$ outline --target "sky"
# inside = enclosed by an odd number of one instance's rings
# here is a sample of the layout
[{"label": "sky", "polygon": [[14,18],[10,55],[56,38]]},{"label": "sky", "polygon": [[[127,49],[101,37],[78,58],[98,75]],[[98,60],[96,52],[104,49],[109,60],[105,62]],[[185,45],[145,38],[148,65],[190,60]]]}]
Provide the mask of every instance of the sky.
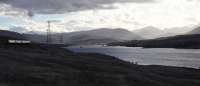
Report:
[{"label": "sky", "polygon": [[[25,32],[34,31],[45,32],[47,28],[47,20],[55,21],[51,23],[52,31],[57,32],[68,32],[84,30],[89,30],[99,28],[124,28],[131,31],[142,28],[146,27],[151,26],[161,29],[193,26],[194,25],[199,25],[200,19],[200,0],[0,0],[0,29],[10,30],[20,32]],[[30,16],[31,13],[34,16]]]}]

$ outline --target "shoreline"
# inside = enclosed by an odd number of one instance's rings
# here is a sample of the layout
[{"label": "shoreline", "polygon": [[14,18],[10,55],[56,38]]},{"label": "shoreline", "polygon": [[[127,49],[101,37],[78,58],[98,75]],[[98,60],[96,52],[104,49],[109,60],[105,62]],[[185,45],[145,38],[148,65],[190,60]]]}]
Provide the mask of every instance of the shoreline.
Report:
[{"label": "shoreline", "polygon": [[101,46],[85,46],[83,45],[82,47],[78,46],[65,47],[68,49],[76,53],[99,53],[111,56],[113,56],[127,62],[132,62],[136,64],[143,65],[158,65],[180,67],[192,68],[199,69],[200,67],[199,61],[198,57],[200,50],[193,49],[187,50],[189,49],[184,49],[166,48],[141,48],[135,47],[137,48],[132,47],[128,47],[118,46],[114,47],[110,46],[105,47]]},{"label": "shoreline", "polygon": [[169,47],[146,47],[136,46],[132,46],[118,45],[108,45],[106,46],[115,47],[119,47],[117,46],[122,47],[127,47],[138,48],[149,49],[160,48],[169,49],[167,48],[176,49],[192,49],[196,50],[200,49],[200,48],[183,48]]}]

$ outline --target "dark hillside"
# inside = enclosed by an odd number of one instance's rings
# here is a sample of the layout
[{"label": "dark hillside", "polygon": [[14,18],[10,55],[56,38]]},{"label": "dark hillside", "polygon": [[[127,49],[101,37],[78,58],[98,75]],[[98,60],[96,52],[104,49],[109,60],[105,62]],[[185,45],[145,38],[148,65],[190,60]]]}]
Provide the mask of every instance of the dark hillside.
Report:
[{"label": "dark hillside", "polygon": [[19,39],[17,40],[22,39],[26,39],[24,36],[16,32],[13,32],[4,30],[0,30],[0,44],[4,44],[8,43],[8,40],[16,40]]},{"label": "dark hillside", "polygon": [[0,37],[6,37],[18,39],[25,39],[25,38],[22,34],[15,32],[4,30],[0,30]]},{"label": "dark hillside", "polygon": [[123,46],[136,47],[154,48],[184,48],[199,49],[200,47],[200,34],[195,34],[193,35],[183,35],[168,37],[164,37],[156,39],[148,40],[143,40],[139,41],[135,40],[126,42],[121,42],[108,44],[111,45],[119,45]]}]

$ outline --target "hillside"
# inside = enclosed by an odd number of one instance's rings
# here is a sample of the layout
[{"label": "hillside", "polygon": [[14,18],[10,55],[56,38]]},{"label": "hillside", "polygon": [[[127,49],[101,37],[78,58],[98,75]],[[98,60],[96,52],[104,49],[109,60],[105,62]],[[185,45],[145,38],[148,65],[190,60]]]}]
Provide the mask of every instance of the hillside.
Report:
[{"label": "hillside", "polygon": [[0,44],[3,44],[8,43],[8,40],[20,39],[24,39],[22,40],[26,39],[24,36],[16,32],[13,32],[5,30],[0,30]]},{"label": "hillside", "polygon": [[4,30],[0,30],[0,37],[5,37],[17,39],[25,39],[25,38],[22,34],[15,32]]},{"label": "hillside", "polygon": [[116,45],[114,46],[119,45],[123,46],[138,47],[153,48],[185,48],[200,49],[200,34],[195,34],[197,35],[181,35],[169,37],[165,37],[149,40],[144,40],[138,41],[136,40],[125,42],[112,43],[108,45]]},{"label": "hillside", "polygon": [[79,54],[68,51],[68,50],[52,46],[44,45],[15,45],[9,46],[5,45],[0,47],[0,64],[1,62],[0,71],[0,85],[3,86],[67,86],[126,86],[200,86],[200,70],[196,69],[188,68],[173,67],[161,66],[143,66],[137,65],[122,61],[114,57],[98,54]]}]

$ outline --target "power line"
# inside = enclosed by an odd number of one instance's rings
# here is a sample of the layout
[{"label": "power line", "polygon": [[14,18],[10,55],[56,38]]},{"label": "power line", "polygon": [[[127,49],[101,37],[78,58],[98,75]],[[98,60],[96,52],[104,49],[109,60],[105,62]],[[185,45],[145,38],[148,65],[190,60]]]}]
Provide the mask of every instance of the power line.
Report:
[{"label": "power line", "polygon": [[47,44],[51,44],[52,42],[52,38],[51,35],[52,37],[51,32],[51,23],[55,22],[59,22],[55,20],[48,20],[47,23],[48,24],[47,27],[47,35],[46,42]]},{"label": "power line", "polygon": [[50,26],[51,22],[52,21],[47,21],[48,26],[46,27],[48,27],[47,30],[47,36],[46,40],[47,44],[50,44],[51,42],[51,24]]}]

